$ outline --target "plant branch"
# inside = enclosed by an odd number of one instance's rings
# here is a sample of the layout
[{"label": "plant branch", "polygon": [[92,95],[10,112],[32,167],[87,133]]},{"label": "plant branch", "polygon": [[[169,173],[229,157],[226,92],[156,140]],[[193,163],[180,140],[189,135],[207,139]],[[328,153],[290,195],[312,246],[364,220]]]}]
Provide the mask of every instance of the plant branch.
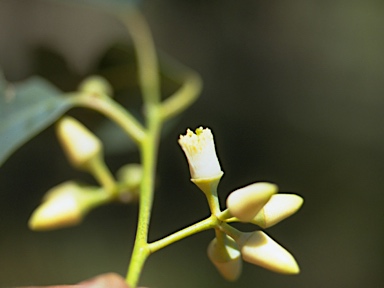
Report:
[{"label": "plant branch", "polygon": [[136,237],[133,251],[128,271],[126,280],[128,284],[132,288],[136,287],[145,262],[150,253],[148,245],[148,234],[151,212],[153,203],[154,185],[155,174],[157,154],[158,145],[161,125],[159,107],[153,106],[148,112],[148,132],[145,139],[140,146],[141,150],[143,170],[143,177],[141,185],[140,199],[138,223]]},{"label": "plant branch", "polygon": [[112,99],[104,97],[96,97],[86,93],[81,93],[73,93],[68,95],[72,98],[73,103],[77,106],[81,107],[85,107],[97,111],[110,119],[120,126],[127,134],[131,136],[134,141],[138,144],[142,142],[144,138],[145,134],[145,128],[138,122],[136,118],[129,113],[125,108]]},{"label": "plant branch", "polygon": [[149,27],[142,14],[133,6],[118,14],[120,19],[130,34],[134,45],[138,64],[138,73],[140,85],[143,95],[144,103],[148,104],[153,103],[158,103],[160,100],[160,84],[158,62],[154,42]]},{"label": "plant branch", "polygon": [[211,216],[203,220],[183,229],[161,239],[154,242],[150,243],[148,247],[151,254],[171,244],[181,240],[185,238],[200,232],[216,227],[218,224],[217,218],[213,214]]},{"label": "plant branch", "polygon": [[170,97],[163,101],[162,106],[162,119],[166,120],[171,118],[178,114],[179,114],[192,104],[197,98],[202,88],[202,81],[199,75],[194,72],[190,71],[187,73],[185,73],[182,86],[172,95]]}]

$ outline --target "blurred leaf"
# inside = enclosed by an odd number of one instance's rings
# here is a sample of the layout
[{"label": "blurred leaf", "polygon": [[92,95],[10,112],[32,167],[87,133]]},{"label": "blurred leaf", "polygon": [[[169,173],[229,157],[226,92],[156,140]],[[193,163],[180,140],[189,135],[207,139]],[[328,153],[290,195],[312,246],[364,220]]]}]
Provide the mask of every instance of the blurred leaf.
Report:
[{"label": "blurred leaf", "polygon": [[2,165],[9,156],[17,149],[53,122],[72,106],[71,98],[66,98],[59,95],[63,94],[55,87],[42,78],[38,77],[31,78],[19,84],[14,85],[7,82],[0,76],[0,165]]}]

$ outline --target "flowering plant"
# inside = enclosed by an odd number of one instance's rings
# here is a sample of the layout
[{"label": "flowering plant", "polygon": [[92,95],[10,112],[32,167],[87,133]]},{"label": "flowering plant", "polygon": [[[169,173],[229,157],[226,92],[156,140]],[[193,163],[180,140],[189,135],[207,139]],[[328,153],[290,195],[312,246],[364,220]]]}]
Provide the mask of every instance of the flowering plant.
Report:
[{"label": "flowering plant", "polygon": [[299,274],[299,267],[292,255],[286,250],[262,231],[257,231],[250,233],[243,233],[227,223],[239,221],[259,224],[265,228],[274,225],[294,213],[301,207],[303,200],[300,196],[289,194],[276,194],[278,190],[276,185],[270,183],[258,182],[238,189],[230,193],[226,202],[228,208],[221,212],[217,192],[218,184],[223,174],[217,157],[212,133],[208,128],[204,129],[201,127],[196,130],[196,135],[190,129],[185,136],[181,136],[179,142],[185,153],[189,164],[192,181],[205,193],[211,211],[211,215],[200,228],[214,228],[216,236],[208,246],[208,255],[210,259],[224,278],[233,281],[240,277],[242,264],[240,256],[245,261],[279,273],[288,274]]},{"label": "flowering plant", "polygon": [[[276,224],[296,212],[304,201],[299,195],[285,194],[277,194],[278,189],[276,185],[265,182],[256,182],[229,193],[224,211],[219,205],[218,188],[223,172],[216,152],[213,134],[210,129],[201,127],[193,131],[188,129],[185,135],[180,136],[179,143],[187,158],[192,182],[205,194],[210,210],[209,217],[152,243],[148,241],[149,222],[151,215],[155,190],[155,172],[161,129],[168,120],[181,113],[194,102],[200,92],[202,84],[199,75],[191,69],[184,67],[176,69],[180,86],[175,93],[164,99],[161,96],[158,58],[149,29],[141,14],[133,6],[123,10],[119,9],[113,14],[120,19],[130,33],[135,48],[138,66],[138,77],[143,99],[144,122],[139,121],[128,109],[112,98],[112,88],[105,79],[98,77],[91,77],[83,82],[78,90],[65,95],[41,78],[20,86],[14,86],[0,78],[0,102],[0,134],[5,139],[0,160],[4,161],[14,149],[55,120],[58,139],[70,164],[76,169],[88,172],[96,179],[99,185],[95,186],[69,181],[57,185],[48,191],[43,199],[43,203],[33,212],[28,225],[33,230],[49,230],[76,225],[82,222],[89,211],[99,206],[116,201],[127,203],[139,201],[138,222],[134,246],[126,277],[126,283],[132,288],[137,287],[145,263],[150,255],[175,242],[202,231],[213,229],[216,237],[208,244],[207,253],[209,259],[226,280],[235,281],[241,274],[243,260],[279,273],[290,274],[299,273],[299,266],[291,254],[262,231],[243,232],[233,227],[232,222],[244,222],[256,224],[264,229]],[[92,109],[102,114],[119,125],[137,146],[140,153],[141,163],[130,163],[124,166],[114,176],[104,161],[103,142],[79,121],[63,114],[71,107],[80,107]],[[38,95],[46,95],[34,104],[38,109],[30,110],[29,95],[31,85],[40,89]],[[26,111],[30,112],[18,122],[13,120],[14,115],[22,115]],[[27,131],[14,133],[15,127],[19,129],[25,126],[32,127]]]}]

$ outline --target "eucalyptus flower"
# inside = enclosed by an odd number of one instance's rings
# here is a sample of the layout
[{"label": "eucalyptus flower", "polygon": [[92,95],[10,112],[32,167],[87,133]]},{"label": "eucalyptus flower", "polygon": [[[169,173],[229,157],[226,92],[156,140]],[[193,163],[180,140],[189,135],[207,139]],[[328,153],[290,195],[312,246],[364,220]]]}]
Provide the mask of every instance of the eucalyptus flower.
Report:
[{"label": "eucalyptus flower", "polygon": [[188,128],[186,135],[181,135],[178,141],[182,148],[188,160],[191,178],[195,180],[200,179],[214,178],[222,175],[223,173],[221,169],[219,161],[216,153],[214,139],[211,130],[207,128],[200,127],[196,129],[195,133]]}]

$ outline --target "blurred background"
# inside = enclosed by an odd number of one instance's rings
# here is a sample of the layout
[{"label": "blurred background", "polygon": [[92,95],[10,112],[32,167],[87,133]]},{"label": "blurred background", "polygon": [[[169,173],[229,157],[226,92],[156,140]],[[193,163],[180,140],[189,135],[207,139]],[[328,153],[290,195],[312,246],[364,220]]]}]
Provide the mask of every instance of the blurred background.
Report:
[{"label": "blurred background", "polygon": [[[265,1],[185,1],[140,1],[140,7],[149,22],[157,47],[199,72],[204,80],[204,89],[199,100],[173,124],[161,142],[156,195],[150,232],[152,241],[206,217],[209,212],[203,195],[189,180],[188,167],[177,141],[178,137],[187,127],[210,126],[214,133],[219,157],[225,174],[219,187],[222,203],[230,191],[256,181],[276,182],[282,192],[294,192],[305,198],[305,204],[296,215],[267,230],[268,234],[289,250],[299,262],[302,272],[296,276],[279,275],[245,263],[243,273],[236,283],[228,283],[222,279],[206,256],[206,247],[214,235],[212,231],[201,233],[164,249],[150,257],[145,267],[141,282],[143,286],[165,288],[186,287],[251,287],[340,288],[378,287],[383,283],[384,251],[384,176],[384,80],[384,1],[321,1],[317,0]],[[49,188],[71,178],[93,182],[88,175],[71,169],[56,140],[53,128],[50,127],[14,154],[0,169],[0,287],[73,283],[104,272],[113,271],[125,275],[133,243],[137,210],[137,205],[109,205],[92,211],[81,226],[44,233],[28,231],[27,220]],[[129,67],[134,66],[129,49],[130,40],[124,28],[113,18],[90,6],[66,5],[66,1],[0,0],[0,64],[6,78],[11,81],[19,81],[35,74],[44,76],[65,91],[73,91],[83,78],[121,61]],[[123,152],[111,148],[106,160],[114,172],[126,162],[139,161],[136,151]],[[92,124],[100,120],[93,112],[76,109],[71,112]],[[137,94],[137,88],[127,73],[127,87],[120,87],[120,98],[130,91]],[[118,86],[121,81],[112,77],[111,81]],[[115,143],[106,143],[107,149]]]}]

